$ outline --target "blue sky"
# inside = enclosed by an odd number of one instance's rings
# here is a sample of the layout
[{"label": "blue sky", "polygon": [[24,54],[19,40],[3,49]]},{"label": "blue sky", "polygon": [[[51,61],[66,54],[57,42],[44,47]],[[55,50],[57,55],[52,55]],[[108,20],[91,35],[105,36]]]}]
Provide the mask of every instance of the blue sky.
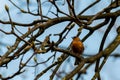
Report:
[{"label": "blue sky", "polygon": [[[118,64],[120,64],[120,60],[119,59],[115,60],[112,58],[110,59],[108,59],[108,61],[101,72],[105,79],[103,80],[120,80],[120,76],[118,76],[119,72],[120,72],[120,68],[119,68]],[[16,14],[11,16],[13,16],[13,20],[15,21],[26,22],[30,22],[30,21],[38,18],[29,15],[27,16],[28,15],[23,16],[22,14],[18,14],[19,12],[18,10],[14,9],[11,8],[13,8],[13,6],[9,4],[8,0],[0,0],[0,3],[3,3],[1,4],[0,5],[0,16],[1,14],[0,19],[5,20],[3,19],[7,20],[8,16],[7,18],[5,10],[4,7],[4,5],[7,4],[12,10],[10,14],[14,13]],[[84,42],[85,48],[86,46],[84,53],[89,54],[93,54],[93,53],[95,54],[99,47],[100,46],[98,46],[101,40],[101,38],[103,34],[105,28],[103,28],[99,30],[94,33],[89,39]],[[89,13],[89,15],[92,14],[96,14],[93,12],[99,11],[109,4],[108,0],[101,0],[101,4],[104,4],[104,6],[99,5],[99,4],[94,7],[94,8],[89,10],[88,13],[84,13],[87,14]],[[20,76],[18,76],[11,80],[24,80],[21,77],[21,76],[27,77],[27,80],[33,80],[34,74],[34,69],[32,68],[28,69],[27,70],[27,76],[22,75]],[[13,64],[17,64],[17,61],[14,62],[10,64],[9,63],[10,67],[9,69],[8,67],[7,74],[5,70],[0,68],[0,73],[5,73],[3,74],[8,75],[14,73],[15,69],[17,69],[17,67],[15,66],[13,66]],[[51,33],[55,33],[60,32],[60,29],[63,25],[63,23],[62,23],[58,25],[55,25],[55,28],[51,28],[46,31],[43,35],[44,37],[47,34]],[[106,46],[114,39],[117,33],[116,32],[116,28],[114,28],[113,29],[109,35],[106,41]],[[4,37],[0,41],[1,41],[8,44],[12,44],[14,42],[15,38],[12,36],[8,37],[3,34]],[[94,66],[90,66],[93,67],[93,69],[90,68],[88,71],[88,75],[84,75],[86,80],[90,79],[93,74],[94,74]],[[65,39],[64,43],[60,44],[63,46],[67,47],[70,43],[72,39],[68,35],[69,40],[67,39]],[[87,5],[87,3],[85,4],[81,4],[83,3],[85,3],[86,0],[80,0],[82,1],[81,3],[79,6],[81,7],[76,6],[76,9],[81,10],[86,6],[84,5]],[[50,73],[49,72],[44,75],[46,76],[43,76],[40,80],[46,79],[47,80],[49,79],[49,76],[46,75]],[[74,36],[76,34],[75,32],[77,31],[77,27],[69,34]],[[83,30],[84,34],[83,32],[81,36],[80,35],[81,39],[87,32],[88,31]],[[120,46],[114,51],[115,52],[119,52],[120,48]],[[26,29],[23,28],[20,28],[24,33]],[[116,26],[120,25],[119,23],[117,23],[116,22],[115,27],[118,27]],[[44,13],[46,13],[47,10],[46,9],[48,7],[45,7],[45,9]],[[46,67],[43,65],[38,69],[44,69],[41,67]],[[52,40],[54,40],[57,38],[53,37],[52,36]],[[71,67],[68,67],[68,69],[72,70]],[[42,40],[44,38],[42,37],[40,38],[38,38]],[[9,28],[5,28],[5,27],[3,28],[7,30]],[[91,0],[89,0],[88,3],[91,2]],[[62,7],[62,9],[65,9],[65,7]],[[5,50],[7,49],[3,49],[3,53],[4,51]],[[118,22],[120,21],[120,19],[118,19]],[[42,55],[40,55],[44,57],[46,56]],[[28,55],[30,54],[26,55],[26,56],[30,56]],[[51,16],[51,14],[48,15]],[[7,41],[8,39],[9,41],[9,42]],[[91,24],[94,25],[96,24]],[[64,24],[66,24],[65,22]],[[58,55],[60,55],[59,53]],[[32,61],[31,63],[33,63]],[[77,14],[77,11],[76,12]],[[73,69],[73,66],[72,67]],[[29,74],[30,73],[32,74]]]}]

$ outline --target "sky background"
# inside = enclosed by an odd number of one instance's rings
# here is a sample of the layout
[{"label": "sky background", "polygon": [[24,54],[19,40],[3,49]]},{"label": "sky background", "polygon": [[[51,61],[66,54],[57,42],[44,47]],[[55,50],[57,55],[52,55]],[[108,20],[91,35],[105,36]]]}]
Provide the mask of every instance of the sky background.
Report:
[{"label": "sky background", "polygon": [[[39,19],[39,17],[35,17],[30,15],[22,15],[19,11],[18,9],[14,8],[8,0],[0,0],[0,20],[4,20],[6,21],[8,20],[8,16],[4,8],[5,3],[7,5],[8,5],[11,11],[10,14],[15,14],[10,16],[12,16],[13,21],[22,22],[27,23],[25,22],[30,22],[36,19]],[[120,80],[119,71],[120,73],[119,63],[120,65],[120,59],[118,59],[110,58],[104,66],[101,72],[101,75],[104,79],[101,80]],[[105,29],[106,28],[101,28],[101,29],[97,31],[90,37],[84,42],[85,48],[84,54],[96,54],[96,53],[98,50],[100,44],[101,38],[102,40],[103,33]],[[101,0],[101,2],[85,13],[83,14],[90,14],[88,15],[94,14],[99,11],[103,9],[105,7],[109,5],[110,1],[111,0]],[[18,65],[18,63],[19,59],[15,61],[14,61],[9,64],[10,66],[6,71],[6,68],[0,68],[0,74],[4,74],[4,76],[8,76],[9,74],[13,74],[18,68],[18,67],[14,65]],[[34,75],[35,69],[33,68],[26,68],[27,72],[19,76],[18,76],[11,80],[24,80],[23,77],[27,79],[25,80],[33,80],[35,74]],[[58,33],[62,31],[61,27],[63,27],[63,23],[59,23],[61,24],[55,25],[54,29],[53,27],[49,28],[42,36],[44,37],[39,37],[40,40],[43,40],[46,34],[48,34],[47,35],[51,33],[51,34]],[[13,36],[7,36],[4,34],[0,32],[0,42],[5,44],[7,45],[11,45],[14,43],[15,39],[15,37]],[[107,38],[105,47],[114,39],[117,34],[116,31],[116,27],[120,25],[120,23],[118,23],[120,20],[120,16],[117,20],[117,23],[115,23],[114,27],[111,31],[108,37]],[[92,3],[92,0],[88,0],[86,3],[86,0],[80,0],[81,2],[81,4],[77,4],[77,1],[79,0],[76,0],[76,13],[80,12],[79,11],[84,9],[87,5]],[[61,44],[61,46],[66,47],[70,44],[71,40],[72,40],[71,37],[72,36],[76,35],[75,31],[76,32],[78,28],[77,26],[69,35],[64,41],[65,42]],[[83,80],[89,80],[94,74],[94,64],[87,72],[89,73],[83,76],[85,76],[85,79]],[[46,2],[44,8],[43,12],[44,14],[48,14],[47,13],[49,9],[48,7],[52,6]],[[48,74],[50,74],[50,72],[48,72],[39,79],[42,80],[48,80],[49,78]],[[9,27],[4,25],[0,23],[0,29],[3,29],[9,31]],[[39,72],[47,66],[45,65],[40,65],[37,69],[37,70],[40,71],[35,73],[40,73]],[[5,48],[7,47],[0,47],[1,50],[0,51],[1,53],[0,54],[5,53],[7,49]],[[53,55],[51,54],[47,55],[49,56],[41,55],[40,60],[46,60],[43,58],[48,58],[46,57]],[[85,30],[82,31],[85,32],[81,34],[80,37],[81,38],[82,38],[86,35],[87,31]],[[68,71],[69,71],[73,70],[74,66],[73,65],[71,66],[67,66]],[[120,45],[119,47],[112,53],[119,53],[120,49]],[[19,3],[21,2],[19,1],[15,3],[24,8],[23,4]],[[19,29],[23,31],[23,33],[27,31],[25,30],[27,29],[19,27]],[[36,3],[34,3],[31,5],[31,9],[35,10],[34,4]],[[51,37],[53,41],[56,41],[56,37],[53,36]],[[63,7],[61,6],[61,9],[66,11],[66,6]],[[53,17],[54,17],[53,15],[49,13],[48,16]],[[60,5],[62,5],[61,1],[59,1],[58,4]],[[99,22],[95,22],[91,25],[94,25],[98,23]],[[31,55],[30,54],[26,54],[25,58],[26,57]],[[64,22],[64,25],[67,25],[68,22]],[[32,64],[35,62],[31,61],[30,64]],[[49,65],[51,61],[46,64]],[[58,57],[61,54],[57,54]],[[73,58],[70,58],[70,60],[73,60]],[[54,11],[55,9],[53,8],[52,10]],[[33,2],[36,0],[31,1]],[[71,62],[72,64],[74,63],[72,62]],[[45,0],[41,0],[43,1]],[[101,5],[102,3],[102,7]],[[39,59],[39,56],[38,57]],[[65,66],[65,63],[64,64]]]}]

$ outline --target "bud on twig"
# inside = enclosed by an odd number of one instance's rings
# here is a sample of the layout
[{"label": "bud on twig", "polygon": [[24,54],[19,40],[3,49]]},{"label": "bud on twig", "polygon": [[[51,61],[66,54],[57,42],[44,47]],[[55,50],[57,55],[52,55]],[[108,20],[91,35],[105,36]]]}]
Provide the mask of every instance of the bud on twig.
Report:
[{"label": "bud on twig", "polygon": [[37,63],[37,58],[35,57],[33,58],[35,63]]},{"label": "bud on twig", "polygon": [[21,12],[26,13],[27,13],[25,10],[21,9]]},{"label": "bud on twig", "polygon": [[5,6],[5,10],[8,12],[9,12],[9,8],[6,4]]},{"label": "bud on twig", "polygon": [[11,47],[9,46],[7,46],[8,51]]}]

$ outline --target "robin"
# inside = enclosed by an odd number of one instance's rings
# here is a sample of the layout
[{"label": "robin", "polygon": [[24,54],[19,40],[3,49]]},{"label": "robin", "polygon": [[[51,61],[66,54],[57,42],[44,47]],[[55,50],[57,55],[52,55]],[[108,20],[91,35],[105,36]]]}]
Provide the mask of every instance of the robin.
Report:
[{"label": "robin", "polygon": [[[76,56],[80,56],[83,52],[84,50],[84,46],[82,42],[79,37],[73,37],[73,40],[71,46],[72,51]],[[78,65],[80,61],[78,61],[80,60],[76,58],[74,65]]]}]

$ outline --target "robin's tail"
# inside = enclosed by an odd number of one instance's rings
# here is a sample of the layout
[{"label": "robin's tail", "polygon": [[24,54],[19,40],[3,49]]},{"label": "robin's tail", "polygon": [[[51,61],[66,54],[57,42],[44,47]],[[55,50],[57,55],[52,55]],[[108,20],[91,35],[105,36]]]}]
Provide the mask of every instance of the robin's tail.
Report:
[{"label": "robin's tail", "polygon": [[75,61],[74,65],[78,65],[80,62],[80,60],[76,58]]}]

